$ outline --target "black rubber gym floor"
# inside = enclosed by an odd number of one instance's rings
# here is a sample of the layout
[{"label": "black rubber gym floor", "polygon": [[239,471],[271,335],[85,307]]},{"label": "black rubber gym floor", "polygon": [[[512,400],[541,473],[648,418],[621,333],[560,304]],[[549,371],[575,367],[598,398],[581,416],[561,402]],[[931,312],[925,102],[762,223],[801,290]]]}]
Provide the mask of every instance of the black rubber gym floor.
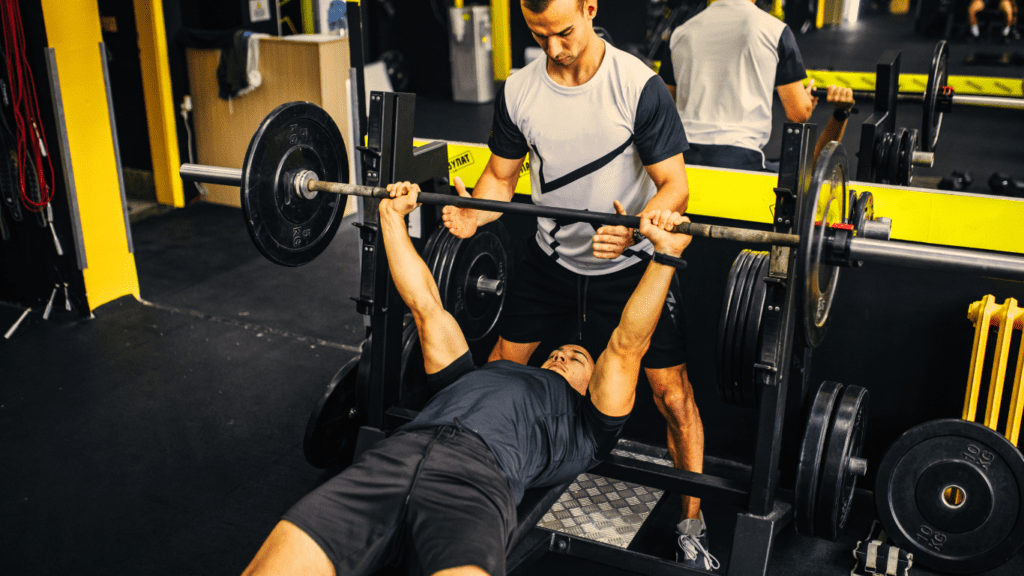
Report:
[{"label": "black rubber gym floor", "polygon": [[[240,574],[284,510],[327,477],[303,460],[301,442],[308,413],[334,372],[355,354],[364,326],[349,297],[357,294],[358,266],[355,229],[346,222],[321,258],[301,269],[280,268],[263,259],[249,241],[238,209],[200,203],[132,225],[143,303],[128,296],[98,308],[89,320],[60,312],[46,322],[34,310],[9,339],[0,343],[0,574],[215,575]],[[941,151],[950,155],[940,174],[959,166],[978,166],[984,180],[993,155],[1024,172],[1020,142],[1021,112],[971,109],[949,116]],[[851,550],[868,532],[875,513],[870,493],[859,490],[845,537],[836,544],[798,536],[788,526],[774,544],[770,575],[848,574],[853,564]],[[468,106],[423,97],[418,105],[417,136],[483,142],[489,129],[490,105]],[[732,543],[736,511],[704,502],[712,551],[725,561]],[[675,503],[654,516],[644,547],[653,554],[671,557]],[[533,574],[624,574],[588,562],[547,554],[535,568]],[[6,332],[23,310],[0,304],[0,331]],[[988,574],[1024,574],[1024,554]],[[910,574],[933,574],[916,564]],[[850,146],[860,138],[851,123]],[[820,109],[814,120],[828,118]]]}]

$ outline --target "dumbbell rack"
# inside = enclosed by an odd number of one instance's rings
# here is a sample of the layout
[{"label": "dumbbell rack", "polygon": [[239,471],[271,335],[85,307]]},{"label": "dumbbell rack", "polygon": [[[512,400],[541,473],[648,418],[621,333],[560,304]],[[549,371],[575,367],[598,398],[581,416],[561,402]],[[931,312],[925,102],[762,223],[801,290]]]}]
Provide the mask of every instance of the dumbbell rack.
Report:
[{"label": "dumbbell rack", "polygon": [[[795,340],[798,310],[794,248],[776,246],[772,250],[765,318],[765,336],[757,369],[762,392],[754,458],[749,481],[692,473],[614,454],[593,470],[595,474],[746,508],[737,518],[728,574],[765,574],[773,538],[793,517],[792,504],[779,497],[779,463],[788,393],[792,384],[798,405],[806,390],[805,371],[810,352]],[[401,337],[406,309],[391,280],[377,219],[377,200],[364,197],[360,227],[362,243],[360,295],[356,300],[359,312],[367,316],[372,330],[360,360],[356,406],[363,412],[355,448],[356,455],[414,416],[416,412],[398,407]],[[413,149],[412,132],[415,96],[411,94],[375,93],[370,96],[368,146],[357,148],[362,152],[364,184],[375,186],[406,180],[420,183],[424,190],[448,193],[447,145],[437,142]],[[644,573],[684,574],[692,572],[679,564],[565,534],[535,528],[511,556],[533,559],[549,550]],[[784,135],[774,225],[776,232],[792,232],[799,216],[796,208],[810,178],[816,129],[813,125],[786,124]],[[437,221],[436,215],[420,210],[420,230],[427,230]],[[798,359],[797,366],[790,362],[795,353]],[[524,564],[508,568],[526,569]]]}]

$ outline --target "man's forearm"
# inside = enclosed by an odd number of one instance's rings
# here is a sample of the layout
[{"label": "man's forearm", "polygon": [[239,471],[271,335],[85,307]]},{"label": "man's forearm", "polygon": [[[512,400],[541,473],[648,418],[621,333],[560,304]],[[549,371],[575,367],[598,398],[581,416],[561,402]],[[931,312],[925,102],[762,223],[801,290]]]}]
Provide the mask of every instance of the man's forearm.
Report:
[{"label": "man's forearm", "polygon": [[432,275],[412,244],[404,218],[394,212],[388,211],[380,213],[380,220],[390,272],[398,292],[414,314],[422,314],[431,306],[441,306],[439,291]]},{"label": "man's forearm", "polygon": [[[485,169],[473,190],[472,198],[502,201],[510,201],[515,193],[515,188],[518,182],[518,170],[514,179],[503,179],[498,177],[489,164]],[[497,220],[503,213],[475,210],[477,225],[480,226]]]},{"label": "man's forearm", "polygon": [[657,193],[650,199],[641,212],[656,211],[663,211],[667,210],[684,214],[688,206],[688,202],[689,196],[687,179],[684,178],[680,181],[675,181],[665,184],[659,188]]},{"label": "man's forearm", "polygon": [[672,267],[651,261],[648,266],[637,287],[625,305],[619,324],[613,333],[609,346],[622,353],[642,355],[646,350],[662,312],[674,271]]}]

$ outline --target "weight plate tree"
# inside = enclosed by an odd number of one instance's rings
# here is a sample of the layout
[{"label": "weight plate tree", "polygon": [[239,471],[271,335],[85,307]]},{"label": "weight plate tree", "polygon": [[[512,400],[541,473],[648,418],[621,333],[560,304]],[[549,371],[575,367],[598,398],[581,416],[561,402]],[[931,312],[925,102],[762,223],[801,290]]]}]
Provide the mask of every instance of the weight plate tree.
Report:
[{"label": "weight plate tree", "polygon": [[298,266],[308,263],[324,251],[335,234],[344,211],[345,198],[334,194],[307,194],[305,199],[294,193],[296,178],[326,179],[339,182],[347,182],[349,170],[346,149],[340,132],[331,117],[320,107],[306,102],[292,102],[277,107],[261,122],[248,147],[243,164],[241,183],[241,204],[250,236],[261,253],[273,262],[287,266]]},{"label": "weight plate tree", "polygon": [[880,462],[875,490],[876,506],[882,525],[899,547],[913,553],[915,562],[936,570],[952,573],[979,573],[1001,565],[1017,552],[1024,543],[1024,456],[1003,436],[981,424],[957,419],[943,419],[923,423],[902,434],[888,449]]}]

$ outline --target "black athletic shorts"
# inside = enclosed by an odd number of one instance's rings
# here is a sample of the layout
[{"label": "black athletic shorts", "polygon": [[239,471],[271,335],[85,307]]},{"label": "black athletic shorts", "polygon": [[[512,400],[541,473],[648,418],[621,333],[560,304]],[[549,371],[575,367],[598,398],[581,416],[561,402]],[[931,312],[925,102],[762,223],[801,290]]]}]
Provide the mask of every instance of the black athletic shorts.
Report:
[{"label": "black athletic shorts", "polygon": [[757,171],[778,172],[778,164],[766,161],[762,152],[742,147],[728,145],[690,144],[690,148],[684,152],[684,162],[688,165]]},{"label": "black athletic shorts", "polygon": [[[647,268],[647,262],[641,262],[619,271],[599,276],[583,276],[566,269],[544,253],[532,238],[527,240],[526,254],[512,279],[498,326],[499,335],[508,342],[525,343],[559,340],[552,347],[579,341],[596,359],[606,346],[621,317],[625,305]],[[668,303],[664,306],[649,349],[641,362],[644,367],[653,369],[673,367],[687,362],[687,350],[685,320],[677,300],[678,291],[670,291],[674,304],[670,310]]]},{"label": "black athletic shorts", "polygon": [[448,425],[429,429],[395,433],[367,450],[352,465],[299,501],[282,517],[308,534],[330,558],[338,575],[353,576],[372,573],[387,565],[408,563],[410,574],[426,574],[458,566],[475,565],[494,575],[505,574],[505,561],[517,523],[514,496],[509,482],[487,446],[473,434]]}]

